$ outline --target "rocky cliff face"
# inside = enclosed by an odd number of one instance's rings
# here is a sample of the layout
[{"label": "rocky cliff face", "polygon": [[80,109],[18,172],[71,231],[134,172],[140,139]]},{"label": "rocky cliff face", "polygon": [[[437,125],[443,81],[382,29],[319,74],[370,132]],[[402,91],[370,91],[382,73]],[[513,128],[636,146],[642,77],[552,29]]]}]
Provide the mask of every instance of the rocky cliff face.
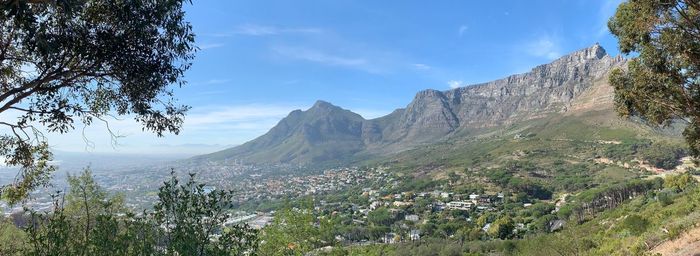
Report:
[{"label": "rocky cliff face", "polygon": [[513,118],[526,118],[544,113],[564,111],[566,106],[597,80],[606,75],[609,70],[624,61],[620,58],[613,58],[606,54],[602,47],[596,45],[592,47],[578,51],[557,60],[549,64],[538,66],[529,72],[486,83],[448,91],[446,95],[454,104],[452,105],[461,121],[461,125],[495,125]]},{"label": "rocky cliff face", "polygon": [[608,56],[602,47],[597,45],[574,52],[547,64],[538,66],[528,72],[485,83],[468,86],[447,91],[427,90],[419,92],[411,103],[404,109],[399,109],[384,117],[366,121],[359,115],[324,102],[320,101],[307,111],[294,111],[266,134],[241,146],[212,154],[220,158],[240,158],[244,160],[303,164],[347,158],[370,149],[372,153],[390,153],[397,150],[437,141],[464,129],[490,127],[544,116],[548,114],[575,111],[583,111],[610,107],[612,92],[605,79],[610,70],[625,63],[624,58]]},{"label": "rocky cliff face", "polygon": [[539,66],[527,73],[510,76],[506,78],[486,83],[474,85],[445,92],[445,96],[451,101],[451,107],[460,121],[460,126],[491,126],[540,116],[547,113],[567,111],[567,107],[586,90],[592,87],[595,82],[605,77],[612,68],[624,64],[624,59],[607,55],[604,49],[597,44],[589,48],[583,49],[558,59],[551,63]]},{"label": "rocky cliff face", "polygon": [[459,127],[459,120],[451,108],[449,100],[444,93],[434,90],[425,90],[417,94],[415,98],[407,107],[401,116],[397,121],[397,125],[386,131],[387,137],[387,142],[408,141],[419,143],[435,140],[453,131]]},{"label": "rocky cliff face", "polygon": [[[590,89],[596,84],[601,83],[611,69],[624,64],[625,60],[621,57],[610,57],[602,47],[597,44],[591,47],[574,52],[551,63],[539,66],[528,72],[485,83],[468,86],[447,91],[426,90],[418,93],[414,99],[396,120],[396,124],[384,126],[382,140],[375,140],[385,144],[398,143],[410,145],[433,141],[461,129],[495,126],[540,117],[549,113],[582,110],[611,102],[611,91],[605,82],[594,91]],[[584,103],[575,100],[585,94],[592,99]],[[571,108],[573,103],[578,103],[575,108]],[[604,102],[599,99],[609,100]]]}]

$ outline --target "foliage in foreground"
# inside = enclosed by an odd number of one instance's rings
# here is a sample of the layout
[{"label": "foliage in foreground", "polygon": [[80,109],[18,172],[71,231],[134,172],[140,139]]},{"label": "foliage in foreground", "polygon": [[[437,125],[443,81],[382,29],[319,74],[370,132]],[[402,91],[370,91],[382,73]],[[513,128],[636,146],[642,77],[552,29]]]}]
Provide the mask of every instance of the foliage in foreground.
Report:
[{"label": "foliage in foreground", "polygon": [[[0,252],[8,252],[8,255],[100,255],[229,255],[256,254],[258,243],[257,232],[244,225],[233,225],[223,229],[231,199],[231,192],[217,190],[207,193],[204,189],[204,185],[196,182],[193,174],[184,185],[174,175],[160,188],[157,201],[153,211],[140,214],[127,213],[123,214],[124,205],[121,196],[110,196],[93,181],[91,171],[87,170],[79,176],[69,178],[70,189],[64,197],[55,197],[53,213],[44,213],[30,212],[23,232],[14,230],[27,239],[13,239],[17,244],[2,244]],[[3,225],[0,231],[7,232],[12,226]]]},{"label": "foliage in foreground", "polygon": [[[107,124],[107,129],[111,133],[107,120],[114,115],[131,116],[147,130],[160,135],[169,132],[178,134],[188,107],[177,104],[170,86],[184,86],[183,75],[190,66],[196,49],[191,25],[185,20],[183,5],[191,1],[177,0],[167,1],[49,0],[18,1],[0,1],[0,94],[0,112],[17,118],[4,117],[0,122],[3,131],[0,135],[0,158],[6,165],[20,167],[20,173],[14,183],[1,187],[3,199],[11,203],[21,201],[35,188],[48,183],[50,175],[55,169],[48,162],[53,159],[48,141],[41,131],[63,134],[75,129],[76,125]],[[114,140],[119,135],[111,134]]]},{"label": "foliage in foreground", "polygon": [[698,99],[700,88],[700,29],[698,25],[700,18],[700,0],[670,0],[666,1],[630,0],[621,4],[608,24],[611,32],[617,37],[621,52],[626,54],[635,53],[639,55],[630,60],[627,70],[618,69],[611,72],[610,81],[615,89],[615,102],[619,113],[626,116],[633,115],[640,115],[655,124],[666,124],[674,120],[682,119],[689,122],[684,132],[691,153],[695,156],[700,156],[700,103]]}]

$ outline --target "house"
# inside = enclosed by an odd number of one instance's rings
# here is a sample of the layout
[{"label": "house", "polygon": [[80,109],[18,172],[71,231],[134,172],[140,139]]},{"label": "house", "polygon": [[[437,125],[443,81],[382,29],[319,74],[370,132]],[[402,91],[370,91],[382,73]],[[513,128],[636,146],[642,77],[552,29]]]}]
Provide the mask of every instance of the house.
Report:
[{"label": "house", "polygon": [[487,223],[487,225],[486,223],[482,229],[482,231],[487,232],[491,226],[491,223]]},{"label": "house", "polygon": [[564,220],[555,220],[551,222],[550,221],[550,226],[549,231],[552,232],[556,231],[562,228],[563,228],[566,223]]},{"label": "house", "polygon": [[389,211],[393,218],[394,217],[398,216],[403,210],[392,208],[387,210]]},{"label": "house", "polygon": [[469,199],[473,201],[474,201],[478,200],[480,196],[477,194],[473,193],[469,195]]},{"label": "house", "polygon": [[413,203],[409,202],[397,201],[395,201],[391,204],[396,207],[409,206],[413,205]]},{"label": "house", "polygon": [[441,202],[437,202],[433,204],[433,210],[436,211],[443,211],[445,208],[445,204]]},{"label": "house", "polygon": [[419,216],[414,214],[410,215],[406,215],[405,217],[405,220],[414,222],[418,222],[419,220]]},{"label": "house", "polygon": [[478,199],[478,203],[483,204],[489,204],[491,201],[490,197],[487,195],[480,195]]},{"label": "house", "polygon": [[387,244],[391,244],[396,243],[396,239],[397,235],[394,233],[387,233],[383,236],[382,241],[383,243]]},{"label": "house", "polygon": [[420,230],[414,229],[415,230],[410,230],[409,235],[409,239],[412,241],[416,241],[420,240],[421,236],[420,235]]},{"label": "house", "polygon": [[450,198],[451,197],[453,193],[443,192],[441,194],[440,192],[440,197],[444,199]]},{"label": "house", "polygon": [[473,203],[471,202],[456,201],[452,201],[452,202],[447,203],[447,209],[456,210],[469,210],[473,205]]}]

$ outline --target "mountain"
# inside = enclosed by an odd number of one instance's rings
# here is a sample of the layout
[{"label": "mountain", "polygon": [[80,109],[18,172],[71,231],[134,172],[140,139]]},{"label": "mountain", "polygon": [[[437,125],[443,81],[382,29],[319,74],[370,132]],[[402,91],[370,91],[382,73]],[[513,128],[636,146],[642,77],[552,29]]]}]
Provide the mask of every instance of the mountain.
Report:
[{"label": "mountain", "polygon": [[196,158],[199,159],[203,158],[212,160],[239,159],[248,162],[279,163],[296,163],[301,164],[323,162],[340,162],[346,157],[354,154],[364,149],[363,136],[363,126],[366,121],[360,115],[323,101],[318,101],[309,109],[305,111],[297,110],[293,111],[268,132],[262,136],[258,138],[239,146]]},{"label": "mountain", "polygon": [[360,115],[320,100],[307,111],[295,110],[264,135],[240,146],[194,158],[200,160],[214,160],[235,159],[250,163],[282,163],[302,165],[325,164],[340,164],[352,161],[397,153],[423,145],[430,144],[456,137],[474,135],[475,131],[496,128],[511,124],[553,115],[569,115],[591,111],[612,110],[612,89],[607,83],[607,75],[613,68],[625,65],[626,61],[621,57],[610,57],[600,45],[596,44],[562,57],[548,64],[538,66],[526,73],[514,75],[498,80],[445,91],[429,90],[418,92],[412,102],[405,108],[399,109],[386,116],[366,121]]}]

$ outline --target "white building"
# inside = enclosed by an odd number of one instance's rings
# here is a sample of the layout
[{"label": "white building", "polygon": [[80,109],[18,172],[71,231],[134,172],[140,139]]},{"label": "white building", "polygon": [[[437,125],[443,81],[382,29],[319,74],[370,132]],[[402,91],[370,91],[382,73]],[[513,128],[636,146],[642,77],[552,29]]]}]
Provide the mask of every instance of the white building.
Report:
[{"label": "white building", "polygon": [[452,194],[453,193],[443,192],[441,194],[440,192],[440,197],[444,199],[450,198]]},{"label": "white building", "polygon": [[447,208],[453,210],[469,210],[473,205],[473,203],[471,202],[456,201],[452,201],[452,202],[447,203]]},{"label": "white building", "polygon": [[421,236],[420,235],[420,230],[414,229],[415,230],[410,230],[409,235],[409,239],[412,241],[416,241],[420,240]]},{"label": "white building", "polygon": [[412,215],[407,215],[405,216],[405,220],[414,222],[418,222],[419,220],[419,216],[414,214]]}]

